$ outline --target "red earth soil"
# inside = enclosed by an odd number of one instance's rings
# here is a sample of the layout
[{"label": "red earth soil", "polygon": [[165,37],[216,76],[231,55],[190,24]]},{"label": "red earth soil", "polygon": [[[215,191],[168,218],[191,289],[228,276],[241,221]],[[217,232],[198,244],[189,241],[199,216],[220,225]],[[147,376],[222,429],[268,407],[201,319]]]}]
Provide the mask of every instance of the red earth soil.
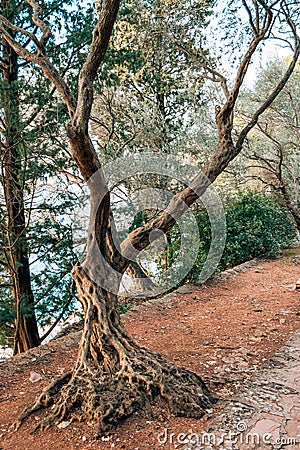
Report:
[{"label": "red earth soil", "polygon": [[[289,338],[300,326],[300,290],[294,288],[300,276],[300,247],[293,247],[274,260],[260,260],[249,263],[224,273],[200,287],[188,285],[161,299],[135,303],[124,317],[125,326],[140,344],[160,353],[177,364],[196,372],[204,378],[211,390],[220,400],[214,411],[200,420],[170,417],[168,411],[153,407],[152,415],[134,414],[106,436],[95,439],[91,428],[86,423],[72,422],[65,429],[55,426],[48,430],[31,434],[34,424],[45,415],[44,411],[35,414],[16,432],[10,432],[9,428],[22,410],[53,377],[72,367],[76,358],[80,333],[74,332],[39,348],[0,363],[0,450],[56,450],[119,449],[136,450],[177,448],[176,439],[172,438],[180,433],[200,433],[211,418],[218,414],[224,403],[235,394],[246,378],[254,376],[261,367]],[[36,382],[29,381],[31,372],[35,372],[42,377]],[[168,429],[168,442],[160,446],[159,439],[163,442],[165,429]]]}]

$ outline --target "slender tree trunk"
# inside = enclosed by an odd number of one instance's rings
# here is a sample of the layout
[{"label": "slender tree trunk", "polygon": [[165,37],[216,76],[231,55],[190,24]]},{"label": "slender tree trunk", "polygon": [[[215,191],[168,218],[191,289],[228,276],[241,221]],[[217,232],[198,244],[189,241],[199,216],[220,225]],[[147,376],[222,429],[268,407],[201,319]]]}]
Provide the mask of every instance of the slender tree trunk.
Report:
[{"label": "slender tree trunk", "polygon": [[[39,345],[40,341],[34,307],[34,297],[32,292],[28,251],[26,245],[26,228],[23,189],[20,178],[22,170],[18,148],[18,138],[19,111],[17,83],[18,79],[18,71],[17,54],[4,39],[2,40],[4,67],[2,72],[4,93],[4,113],[6,125],[5,136],[5,143],[1,149],[4,172],[4,188],[6,208],[8,217],[7,230],[7,237],[10,273],[12,281],[12,294],[15,301],[15,311],[16,315],[15,326],[14,354],[20,353]],[[5,8],[7,1],[2,1],[2,7]]]},{"label": "slender tree trunk", "polygon": [[[299,203],[298,208],[294,206],[293,200],[287,184],[285,181],[283,173],[284,151],[284,147],[281,143],[277,142],[277,146],[279,153],[279,157],[278,166],[276,172],[276,177],[279,183],[279,188],[283,201],[284,206],[288,209],[294,220],[298,230],[300,233],[300,218]],[[266,133],[267,137],[271,136]]]},{"label": "slender tree trunk", "polygon": [[286,187],[286,185],[281,182],[280,190],[282,194],[284,204],[290,212],[294,220],[298,230],[300,233],[300,213],[294,206],[290,195]]}]

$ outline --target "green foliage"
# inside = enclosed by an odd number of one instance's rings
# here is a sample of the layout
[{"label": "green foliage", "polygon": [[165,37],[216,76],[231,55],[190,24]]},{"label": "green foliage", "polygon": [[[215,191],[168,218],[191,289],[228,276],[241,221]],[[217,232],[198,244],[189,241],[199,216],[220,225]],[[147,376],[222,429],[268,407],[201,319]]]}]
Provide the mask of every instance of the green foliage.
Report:
[{"label": "green foliage", "polygon": [[[101,160],[105,161],[129,151],[164,151],[169,154],[175,146],[173,144],[185,127],[187,111],[194,108],[195,101],[201,97],[204,71],[199,64],[187,56],[177,44],[186,45],[196,54],[200,43],[205,45],[204,29],[208,22],[215,1],[209,0],[192,2],[184,0],[175,3],[165,0],[152,2],[131,0],[121,5],[112,40],[106,57],[99,74],[98,95],[95,101],[93,113],[94,127],[93,131],[98,137],[98,143],[101,154]],[[204,55],[209,55],[205,48]]]},{"label": "green foliage", "polygon": [[[227,240],[225,249],[217,270],[223,270],[260,256],[274,257],[280,253],[281,249],[290,245],[296,238],[296,230],[293,222],[287,211],[278,205],[274,198],[261,195],[251,190],[238,193],[235,198],[227,202],[225,206],[227,227]],[[200,238],[197,261],[184,281],[196,282],[198,279],[208,254],[210,246],[211,236],[209,217],[205,209],[200,209],[196,214]],[[180,235],[179,230],[175,228],[169,233],[168,246],[166,253],[160,261],[160,267],[162,271],[166,270],[174,261],[178,255],[180,247]]]},{"label": "green foliage", "polygon": [[130,232],[144,225],[149,219],[149,217],[147,213],[143,211],[141,212],[140,212],[135,216],[133,221],[129,228],[129,232]]},{"label": "green foliage", "polygon": [[49,217],[45,217],[44,220],[37,223],[28,231],[28,242],[31,251],[32,265],[32,287],[34,292],[36,313],[38,322],[41,327],[47,325],[64,310],[64,318],[68,316],[73,309],[76,303],[76,297],[71,297],[71,289],[72,283],[71,270],[77,259],[74,249],[72,230],[70,224],[64,224],[62,219],[58,222],[52,222]]},{"label": "green foliage", "polygon": [[[74,189],[69,187],[69,179],[78,174],[78,170],[69,154],[65,128],[68,118],[66,107],[49,81],[44,76],[40,68],[18,57],[14,71],[15,80],[9,83],[5,80],[4,71],[0,68],[0,97],[1,111],[5,118],[1,132],[1,144],[9,142],[15,153],[15,164],[11,169],[21,188],[24,201],[26,233],[16,240],[10,233],[8,214],[4,196],[6,173],[2,166],[0,173],[0,266],[0,278],[0,332],[2,340],[9,339],[8,344],[12,344],[16,304],[13,297],[8,263],[11,263],[13,252],[9,250],[10,242],[14,242],[14,248],[21,246],[27,250],[30,259],[31,285],[35,300],[36,313],[39,325],[44,326],[63,312],[68,315],[77,299],[71,299],[70,290],[72,281],[70,273],[72,265],[77,259],[74,250],[71,219],[74,209],[81,201]],[[50,24],[53,34],[47,47],[50,59],[59,72],[65,77],[69,85],[76,94],[78,72],[87,54],[95,18],[94,5],[88,2],[69,0],[46,0],[43,4],[43,19]],[[32,7],[26,2],[19,2],[9,0],[3,13],[14,24],[34,33],[36,27],[32,21]],[[24,45],[24,39],[19,32],[15,38]],[[31,51],[31,45],[28,40],[27,47]],[[1,46],[1,57],[4,50]]]},{"label": "green foliage", "polygon": [[[298,228],[300,231],[300,158],[299,129],[298,125],[300,114],[300,105],[299,101],[300,89],[300,63],[298,62],[290,78],[270,107],[260,116],[256,125],[247,137],[247,143],[242,153],[231,163],[230,177],[222,173],[226,195],[230,188],[246,183],[250,186],[258,190],[270,193],[276,197],[279,203],[288,209],[293,217]],[[262,101],[266,100],[285,72],[290,62],[290,57],[265,60],[264,66],[258,74],[253,87],[244,88],[239,100],[235,122],[236,127],[239,133],[250,120],[254,113],[259,107]]]},{"label": "green foliage", "polygon": [[129,306],[122,304],[121,303],[118,307],[119,310],[121,314],[125,314],[126,313],[130,310]]},{"label": "green foliage", "polygon": [[243,262],[262,255],[273,257],[279,254],[281,249],[290,245],[296,239],[296,231],[292,220],[287,211],[279,206],[272,197],[268,197],[261,195],[249,190],[245,193],[239,194],[237,198],[227,207],[226,215],[227,223],[227,242],[225,251],[221,261],[221,268],[226,268]]}]

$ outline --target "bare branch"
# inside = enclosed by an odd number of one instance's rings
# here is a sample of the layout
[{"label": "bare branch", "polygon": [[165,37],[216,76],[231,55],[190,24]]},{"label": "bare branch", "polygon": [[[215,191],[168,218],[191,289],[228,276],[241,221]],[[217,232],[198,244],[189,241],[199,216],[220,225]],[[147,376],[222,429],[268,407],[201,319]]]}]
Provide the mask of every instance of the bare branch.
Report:
[{"label": "bare branch", "polygon": [[230,109],[231,111],[235,105],[241,87],[243,83],[251,61],[252,57],[261,41],[263,41],[272,24],[273,14],[267,6],[266,8],[265,13],[266,25],[261,29],[259,29],[257,35],[255,35],[250,44],[248,49],[241,62],[239,67],[234,86],[230,94],[228,101],[222,110]]},{"label": "bare branch", "polygon": [[56,327],[63,317],[68,309],[71,303],[71,302],[75,295],[74,290],[75,292],[75,283],[73,280],[71,292],[69,297],[64,306],[60,314],[54,322],[47,331],[40,339],[41,343],[42,342],[48,337],[55,327]]},{"label": "bare branch", "polygon": [[198,49],[201,53],[201,59],[197,56],[196,56],[192,50],[188,49],[186,45],[184,45],[178,41],[174,35],[170,33],[164,33],[177,47],[179,49],[184,52],[187,56],[196,62],[199,66],[208,71],[211,75],[211,77],[205,77],[212,81],[220,83],[224,93],[225,97],[228,98],[229,92],[226,78],[219,72],[213,68],[211,63],[205,55],[202,49]]},{"label": "bare branch", "polygon": [[274,174],[276,174],[276,168],[274,168],[269,160],[260,156],[256,154],[253,154],[253,156],[249,157],[249,159],[257,161],[261,161],[264,165],[259,165],[261,166],[255,165],[250,165],[247,167],[256,168],[262,168],[267,170],[273,173]]},{"label": "bare branch", "polygon": [[35,34],[31,33],[24,29],[17,26],[16,26],[7,20],[4,16],[0,15],[0,27],[1,31],[5,37],[6,41],[8,36],[12,39],[12,35],[5,30],[4,26],[5,26],[12,31],[17,34],[18,33],[22,34],[24,36],[28,37],[28,39],[34,43],[39,54],[39,51],[42,51],[42,46],[40,42],[35,35]]},{"label": "bare branch", "polygon": [[[259,25],[257,22],[258,15],[256,10],[256,25],[254,24],[252,14],[250,9],[246,1],[244,0],[242,0],[242,2],[247,12],[249,20],[249,22],[253,31],[254,35],[257,36],[258,34],[259,29]],[[257,7],[257,3],[255,2],[256,7]]]},{"label": "bare branch", "polygon": [[241,132],[238,139],[236,143],[236,148],[240,150],[241,149],[245,139],[249,132],[257,123],[259,118],[273,102],[280,93],[288,81],[295,67],[300,54],[300,43],[299,36],[295,35],[297,42],[296,50],[286,72],[283,77],[263,104],[261,105],[253,115],[251,120],[249,122],[244,128]]},{"label": "bare branch", "polygon": [[40,43],[43,49],[44,49],[45,44],[46,45],[52,34],[50,29],[48,25],[40,19],[40,15],[42,11],[42,8],[33,0],[27,0],[27,3],[31,6],[32,6],[34,10],[34,14],[32,18],[35,25],[40,28],[43,32],[42,39],[41,37]]},{"label": "bare branch", "polygon": [[9,268],[9,267],[8,263],[0,259],[0,266],[1,266],[8,270]]},{"label": "bare branch", "polygon": [[[10,33],[6,30],[0,22],[0,30],[4,38],[15,51],[19,56],[28,61],[35,63],[41,67],[46,77],[55,85],[57,89],[60,93],[67,106],[69,111],[70,117],[73,117],[76,106],[76,102],[72,92],[69,87],[45,54],[40,54],[32,53],[26,49],[12,37]],[[28,37],[28,33],[24,30],[20,28],[20,32]],[[5,19],[7,24],[9,22]],[[9,26],[13,26],[11,23]],[[2,20],[0,15],[0,20]]]}]

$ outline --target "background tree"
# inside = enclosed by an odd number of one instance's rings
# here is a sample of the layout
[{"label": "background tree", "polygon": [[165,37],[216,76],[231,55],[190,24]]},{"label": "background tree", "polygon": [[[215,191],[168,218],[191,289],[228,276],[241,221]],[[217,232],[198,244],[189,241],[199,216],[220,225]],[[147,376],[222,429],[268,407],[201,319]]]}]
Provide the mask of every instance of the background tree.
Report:
[{"label": "background tree", "polygon": [[131,0],[122,7],[116,24],[114,38],[97,78],[96,90],[98,94],[94,102],[92,122],[94,125],[93,132],[99,136],[98,143],[101,149],[101,157],[105,162],[110,156],[117,157],[128,151],[163,151],[167,153],[175,152],[173,142],[182,129],[185,117],[199,96],[203,82],[202,70],[194,61],[189,59],[169,38],[160,32],[166,21],[169,27],[184,40],[188,39],[194,43],[199,40],[209,19],[214,1],[198,2],[181,1],[171,6],[169,1],[150,2]]},{"label": "background tree", "polygon": [[[0,237],[1,244],[0,259],[4,283],[0,292],[1,328],[0,335],[3,342],[14,346],[14,354],[19,353],[37,345],[48,335],[50,330],[40,337],[38,331],[38,324],[42,327],[54,320],[54,324],[68,313],[74,304],[74,296],[69,294],[72,283],[70,271],[77,258],[73,248],[71,220],[67,218],[77,201],[76,194],[69,189],[70,179],[76,179],[76,170],[69,157],[67,147],[61,139],[61,128],[66,120],[66,109],[48,80],[30,62],[21,60],[2,33],[0,79],[1,117],[1,161],[0,182],[2,190],[0,194],[1,204]],[[84,50],[91,25],[91,17],[88,8],[65,9],[72,6],[72,1],[63,0],[54,4],[50,2],[44,4],[45,11],[51,12],[53,27],[58,30],[64,28],[64,39],[60,43],[59,51],[49,42],[53,59],[70,82],[74,83],[72,72],[84,56]],[[28,32],[34,27],[30,21],[31,9],[27,3],[10,0],[2,0],[2,11],[15,27],[8,32],[14,38],[18,26],[24,27]],[[25,36],[22,42],[25,48],[30,48],[31,42]],[[83,9],[86,13],[84,25],[81,21]]]},{"label": "background tree", "polygon": [[[280,202],[288,208],[296,223],[298,230],[300,230],[300,133],[300,107],[298,99],[300,94],[299,85],[300,72],[298,63],[291,78],[272,105],[260,118],[255,128],[249,137],[247,149],[245,154],[246,160],[242,161],[248,170],[247,179],[251,178],[260,182],[264,189],[267,188],[278,196]],[[270,62],[260,75],[253,91],[249,93],[244,104],[254,106],[268,92],[277,77],[283,73],[288,64],[288,60],[276,60]],[[240,118],[248,117],[249,113],[242,105]]]},{"label": "background tree", "polygon": [[[196,2],[182,1],[172,5],[165,1],[150,3],[135,0],[122,5],[116,22],[114,38],[110,46],[105,60],[98,73],[95,89],[96,93],[91,120],[93,136],[97,136],[98,154],[103,163],[130,153],[141,152],[149,150],[187,156],[190,150],[180,138],[187,127],[188,115],[192,117],[195,104],[199,99],[203,83],[202,70],[194,61],[189,59],[168,37],[161,34],[161,26],[167,21],[172,30],[184,39],[197,40],[206,25],[214,2]],[[123,221],[126,233],[138,225],[139,217],[133,218],[132,205],[137,205],[139,193],[142,186],[154,186],[162,191],[171,189],[168,177],[148,176],[140,176],[123,183],[112,203],[113,210],[117,209],[119,215],[114,218],[121,216]],[[144,272],[151,273],[153,259],[146,250],[138,261],[132,262],[126,272],[133,278],[139,277],[138,284],[134,279],[132,286],[135,294],[144,295],[157,295],[158,290]],[[148,219],[157,214],[155,209],[147,211]],[[176,192],[173,179],[173,190]],[[129,220],[124,220],[125,215]]]},{"label": "background tree", "polygon": [[[296,228],[293,220],[287,209],[280,206],[276,197],[252,190],[248,188],[239,191],[235,191],[233,196],[223,202],[224,209],[226,216],[226,244],[216,270],[222,271],[258,257],[274,257],[280,254],[281,250],[288,247],[296,241],[297,237]],[[198,247],[198,253],[192,268],[183,280],[179,280],[182,284],[187,282],[198,283],[211,248],[211,224],[209,216],[205,208],[200,206],[194,213],[198,226],[201,238]],[[171,266],[178,259],[181,248],[181,234],[178,227],[173,227],[169,233],[170,242],[159,263],[164,270],[166,264]],[[193,233],[192,225],[188,222],[187,227]],[[162,277],[166,276],[163,271]]]},{"label": "background tree", "polygon": [[[165,360],[159,355],[137,345],[124,329],[117,308],[118,302],[117,291],[123,274],[135,254],[150,245],[152,231],[168,232],[179,217],[205,192],[207,188],[241,151],[247,135],[257,122],[260,116],[274,101],[288,80],[293,71],[299,56],[300,46],[294,19],[298,17],[296,9],[283,2],[261,2],[246,3],[252,37],[246,52],[240,61],[238,72],[231,88],[225,86],[225,100],[223,105],[216,108],[216,120],[218,131],[218,140],[215,152],[189,186],[174,196],[165,210],[153,220],[131,232],[119,246],[110,205],[110,198],[103,172],[89,133],[89,120],[93,102],[93,85],[100,65],[104,58],[120,3],[115,0],[104,0],[93,34],[89,53],[78,75],[78,89],[75,94],[51,63],[46,50],[51,34],[42,10],[33,0],[26,0],[34,9],[32,19],[40,31],[39,40],[35,34],[28,35],[33,45],[32,51],[25,49],[19,39],[25,34],[24,30],[18,30],[18,35],[13,39],[7,31],[14,26],[2,15],[0,29],[16,52],[23,58],[37,64],[56,87],[68,108],[70,123],[66,129],[72,155],[90,191],[91,212],[85,263],[75,265],[73,275],[85,314],[84,328],[76,365],[70,373],[64,374],[45,389],[30,408],[24,412],[18,423],[20,425],[29,414],[45,406],[53,405],[50,415],[40,425],[45,426],[68,417],[84,418],[94,423],[97,433],[103,432],[123,418],[158,400],[167,405],[172,413],[199,417],[215,403],[200,377]],[[284,74],[235,139],[232,134],[234,112],[239,93],[252,57],[262,41],[275,32],[278,21],[294,44],[294,55]]]},{"label": "background tree", "polygon": [[[20,120],[19,108],[18,77],[18,59],[17,54],[2,34],[2,63],[1,67],[3,92],[2,97],[4,130],[1,145],[1,152],[2,172],[1,181],[4,193],[5,207],[7,214],[7,222],[2,223],[2,233],[4,254],[2,260],[2,264],[9,272],[12,285],[12,291],[15,302],[15,337],[14,354],[22,352],[39,345],[40,341],[34,309],[34,300],[31,283],[28,250],[26,244],[26,223],[23,187],[22,183],[18,131],[18,124]],[[2,11],[14,23],[14,14],[15,2],[2,0]],[[14,38],[14,32],[10,30],[10,36]]]}]

